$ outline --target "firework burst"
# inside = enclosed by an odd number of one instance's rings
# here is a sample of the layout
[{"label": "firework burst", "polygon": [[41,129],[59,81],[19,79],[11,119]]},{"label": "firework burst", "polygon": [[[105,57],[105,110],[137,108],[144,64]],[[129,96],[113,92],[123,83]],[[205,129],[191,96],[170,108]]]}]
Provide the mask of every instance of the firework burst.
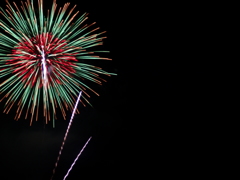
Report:
[{"label": "firework burst", "polygon": [[27,0],[27,2],[21,2],[21,7],[14,3],[10,4],[7,0],[7,6],[6,10],[0,7],[0,11],[3,18],[0,19],[0,29],[3,29],[0,33],[0,77],[2,81],[0,85],[0,93],[6,93],[2,100],[6,98],[6,102],[4,112],[8,113],[16,103],[17,107],[15,119],[18,120],[23,114],[26,119],[30,116],[30,126],[34,118],[38,119],[39,113],[41,107],[47,124],[52,119],[56,119],[56,109],[59,108],[65,120],[66,117],[66,110],[73,110],[76,98],[80,90],[83,93],[81,102],[85,107],[85,104],[90,104],[88,100],[90,96],[87,91],[89,90],[98,95],[95,91],[85,84],[85,80],[91,81],[100,84],[105,80],[100,77],[101,74],[110,76],[115,74],[104,71],[99,67],[78,61],[83,60],[87,61],[92,59],[99,60],[111,60],[95,55],[97,53],[104,53],[109,51],[94,51],[90,49],[96,46],[102,45],[102,40],[107,37],[102,37],[103,32],[95,33],[99,28],[89,30],[95,23],[88,25],[83,23],[87,20],[87,13],[83,14],[77,19],[78,12],[74,13],[75,6],[69,10],[70,3],[66,3],[62,8],[57,9],[56,0],[54,0],[51,10],[47,11],[46,16],[44,15],[43,0],[38,0],[37,6],[35,7],[32,0]]}]

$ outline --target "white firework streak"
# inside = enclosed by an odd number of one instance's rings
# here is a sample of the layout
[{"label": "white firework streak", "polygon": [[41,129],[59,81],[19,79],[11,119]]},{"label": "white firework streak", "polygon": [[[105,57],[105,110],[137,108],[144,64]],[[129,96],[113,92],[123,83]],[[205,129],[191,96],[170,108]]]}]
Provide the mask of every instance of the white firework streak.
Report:
[{"label": "white firework streak", "polygon": [[65,175],[63,180],[67,179],[66,178],[69,174],[69,173],[72,169],[79,157],[81,155],[88,143],[91,139],[93,137],[90,137],[81,150],[75,159],[68,171],[66,175]]},{"label": "white firework streak", "polygon": [[47,76],[47,71],[46,60],[45,55],[44,48],[42,45],[42,52],[41,50],[42,60],[41,58],[42,64],[43,74],[42,75],[44,87],[46,88],[47,82],[48,81]]},{"label": "white firework streak", "polygon": [[71,118],[69,123],[65,134],[64,139],[61,146],[58,157],[57,158],[57,162],[56,160],[55,166],[53,170],[53,173],[51,179],[52,180],[56,170],[58,164],[59,158],[60,160],[61,153],[63,149],[63,147],[65,143],[70,127],[72,123],[73,118],[78,105],[78,103],[80,99],[82,92],[81,90],[80,92],[74,108],[72,113]]}]

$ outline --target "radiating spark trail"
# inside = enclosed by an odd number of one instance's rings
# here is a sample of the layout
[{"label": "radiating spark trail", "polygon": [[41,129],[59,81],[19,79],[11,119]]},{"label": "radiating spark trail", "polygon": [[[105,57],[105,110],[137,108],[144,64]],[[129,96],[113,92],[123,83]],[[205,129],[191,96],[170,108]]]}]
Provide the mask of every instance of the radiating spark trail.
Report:
[{"label": "radiating spark trail", "polygon": [[[39,49],[39,50],[41,54],[42,71],[42,82],[44,90],[44,101],[47,102],[47,80],[48,82],[47,77],[47,68],[45,54],[44,50],[44,46],[41,46],[42,50]],[[45,104],[44,103],[44,108],[47,109]],[[44,115],[47,116],[47,114]],[[47,124],[47,119],[46,122]],[[44,112],[46,112],[45,110]]]},{"label": "radiating spark trail", "polygon": [[42,46],[41,56],[42,56],[41,60],[42,64],[42,71],[43,69],[42,75],[44,88],[46,88],[47,82],[47,68],[45,54],[44,50],[44,46]]},{"label": "radiating spark trail", "polygon": [[65,175],[63,180],[67,179],[66,178],[69,174],[69,173],[72,169],[79,157],[82,153],[87,145],[91,139],[93,137],[90,137],[81,150],[75,159],[73,163],[69,169],[66,175]]},{"label": "radiating spark trail", "polygon": [[56,160],[55,166],[53,170],[53,173],[51,179],[52,180],[54,175],[59,161],[63,148],[64,145],[69,131],[70,127],[72,123],[73,118],[79,102],[80,100],[80,96],[81,98],[82,91],[80,91],[79,95],[76,102],[75,106],[72,113],[71,118],[69,123],[65,134],[64,139],[61,146],[58,157],[57,158],[57,162]]}]

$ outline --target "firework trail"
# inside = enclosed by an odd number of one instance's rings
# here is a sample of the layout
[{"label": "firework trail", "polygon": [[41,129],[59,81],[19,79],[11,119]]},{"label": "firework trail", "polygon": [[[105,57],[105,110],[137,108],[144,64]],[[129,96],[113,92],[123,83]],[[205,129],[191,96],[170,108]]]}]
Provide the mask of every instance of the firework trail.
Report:
[{"label": "firework trail", "polygon": [[79,100],[80,102],[80,96],[81,98],[82,90],[79,94],[78,98],[75,105],[74,109],[72,113],[71,118],[66,131],[62,144],[60,149],[59,154],[57,158],[57,160],[55,164],[55,166],[53,170],[53,173],[51,179],[52,180],[53,177],[55,173],[60,157],[65,143],[68,133],[72,123],[73,118],[77,108],[78,104]]},{"label": "firework trail", "polygon": [[95,60],[112,60],[94,54],[105,53],[109,51],[98,51],[91,49],[103,44],[102,41],[107,37],[101,37],[104,32],[96,33],[99,28],[89,30],[95,23],[83,25],[88,18],[86,12],[78,18],[79,10],[74,14],[75,6],[69,10],[70,3],[66,3],[63,7],[57,8],[56,0],[53,0],[52,7],[48,10],[43,8],[43,0],[38,0],[38,5],[33,4],[34,0],[28,0],[24,2],[21,1],[21,5],[17,5],[14,1],[12,6],[8,1],[6,9],[0,8],[0,12],[1,16],[0,21],[0,75],[1,81],[0,85],[0,93],[5,93],[5,95],[0,101],[6,98],[4,113],[9,113],[13,106],[17,106],[15,119],[18,120],[26,110],[25,119],[30,115],[30,126],[34,118],[38,121],[39,109],[43,109],[43,115],[47,124],[52,117],[57,120],[56,109],[60,108],[63,118],[66,119],[66,110],[73,110],[76,98],[79,91],[83,92],[81,103],[85,106],[85,104],[90,104],[88,100],[90,97],[88,90],[98,95],[95,91],[85,84],[88,80],[101,85],[105,80],[100,76],[103,75],[111,76],[116,74],[107,72],[98,67],[88,64]]},{"label": "firework trail", "polygon": [[69,169],[66,175],[65,175],[63,180],[67,179],[66,178],[69,174],[69,173],[72,169],[79,157],[82,153],[85,148],[91,139],[93,137],[90,137],[81,150],[75,159],[73,163]]}]

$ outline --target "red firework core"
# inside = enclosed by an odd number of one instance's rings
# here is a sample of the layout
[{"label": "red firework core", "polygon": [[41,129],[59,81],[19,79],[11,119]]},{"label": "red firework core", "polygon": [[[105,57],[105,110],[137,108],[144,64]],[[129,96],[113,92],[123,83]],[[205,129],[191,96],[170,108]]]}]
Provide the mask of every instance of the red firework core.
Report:
[{"label": "red firework core", "polygon": [[[42,78],[42,60],[44,57],[47,72],[48,80],[49,85],[53,85],[53,81],[56,83],[61,84],[65,78],[62,76],[63,72],[66,76],[70,76],[75,72],[74,67],[75,66],[74,61],[78,61],[75,56],[76,53],[69,53],[73,47],[68,46],[67,41],[62,39],[59,39],[48,33],[44,33],[33,37],[30,39],[24,38],[21,42],[16,45],[12,51],[12,59],[7,60],[6,64],[11,64],[13,73],[17,74],[17,76],[21,77],[21,81],[29,85],[34,86],[39,78]],[[42,82],[38,85],[42,88]],[[65,51],[70,50],[69,52]]]}]

